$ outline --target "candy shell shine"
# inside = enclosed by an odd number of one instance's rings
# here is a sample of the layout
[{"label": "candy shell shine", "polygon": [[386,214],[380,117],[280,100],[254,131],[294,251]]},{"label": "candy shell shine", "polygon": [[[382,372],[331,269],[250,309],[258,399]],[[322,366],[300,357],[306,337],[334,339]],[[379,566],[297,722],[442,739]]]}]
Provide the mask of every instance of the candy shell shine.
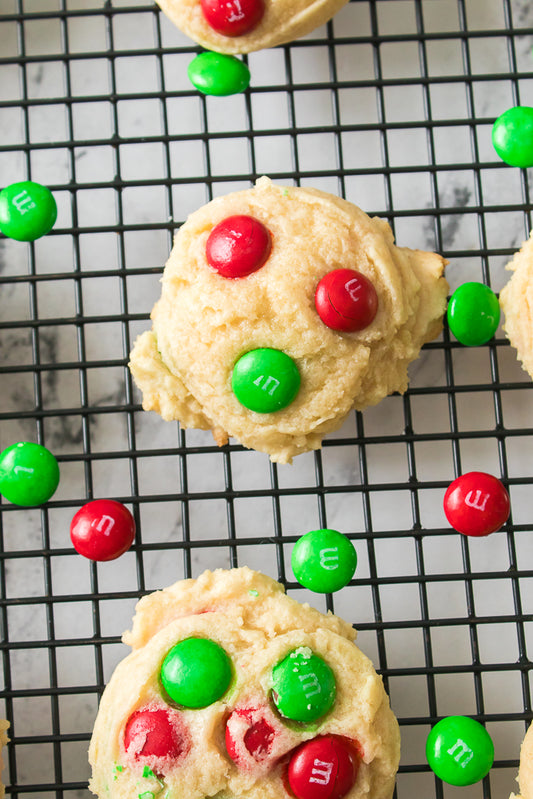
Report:
[{"label": "candy shell shine", "polygon": [[94,561],[107,561],[116,559],[130,548],[135,535],[135,521],[130,511],[120,502],[108,499],[91,501],[78,510],[71,521],[70,530],[70,535],[72,543],[77,552],[87,558]]},{"label": "candy shell shine", "polygon": [[348,538],[338,531],[329,529],[318,529],[310,532],[301,537],[294,546],[291,558],[291,563],[294,574],[299,583],[310,590],[321,593],[325,593],[337,591],[347,585],[353,576],[357,565],[357,555],[352,543]]},{"label": "candy shell shine", "polygon": [[57,216],[57,206],[51,191],[46,187],[32,181],[24,181],[9,185],[0,192],[0,229],[7,237],[20,241],[33,241],[48,233],[55,223]]},{"label": "candy shell shine", "polygon": [[291,652],[282,660],[273,667],[272,674],[272,694],[274,703],[282,716],[295,721],[306,722],[312,722],[327,714],[335,702],[336,690],[336,682],[332,669],[323,659],[309,650],[302,648]]},{"label": "candy shell shine", "polygon": [[287,354],[279,350],[268,348],[259,348],[248,352],[237,361],[234,367],[232,375],[232,389],[238,401],[248,409],[260,413],[271,413],[284,408],[294,400],[299,390],[301,379],[297,366]]},{"label": "candy shell shine", "polygon": [[56,459],[50,451],[41,445],[31,442],[17,442],[4,450],[0,455],[0,494],[14,504],[22,506],[33,506],[42,504],[48,501],[54,493],[59,483],[60,476],[59,467]]},{"label": "candy shell shine", "polygon": [[478,471],[466,473],[457,478],[449,486],[444,497],[444,510],[447,518],[452,527],[462,534],[476,537],[485,536],[500,529],[507,520],[510,512],[510,502],[509,495],[502,482],[492,475]]},{"label": "candy shell shine", "polygon": [[195,709],[206,707],[218,700],[226,693],[232,678],[231,660],[223,648],[215,642],[209,639],[191,637],[181,641],[170,650],[164,660],[161,669],[161,680],[164,688],[171,699],[183,707]]},{"label": "candy shell shine", "polygon": [[447,311],[448,326],[459,342],[466,346],[479,346],[489,341],[495,333],[498,327],[500,319],[500,308],[498,298],[489,286],[478,282],[467,282],[457,288],[450,299]]},{"label": "candy shell shine", "polygon": [[246,34],[258,25],[264,14],[264,0],[200,0],[201,9],[207,22],[212,29],[225,36],[236,37]]},{"label": "candy shell shine", "polygon": [[494,758],[494,745],[486,729],[476,720],[463,716],[450,716],[439,721],[431,730],[426,743],[426,755],[430,767],[439,778],[452,785],[461,786],[471,785],[485,777],[492,765]]},{"label": "candy shell shine", "polygon": [[494,148],[501,159],[509,165],[524,168],[533,166],[533,108],[526,106],[518,106],[509,109],[499,116],[494,123],[492,131],[492,140]]},{"label": "candy shell shine", "polygon": [[227,96],[243,92],[248,88],[250,81],[250,72],[246,64],[241,60],[233,56],[207,51],[195,57],[188,67],[188,77],[194,87],[204,94],[218,96]]},{"label": "candy shell shine", "polygon": [[342,799],[354,786],[358,771],[360,761],[353,746],[347,740],[335,735],[325,735],[310,740],[300,745],[291,756],[287,774],[290,787],[297,799]]}]

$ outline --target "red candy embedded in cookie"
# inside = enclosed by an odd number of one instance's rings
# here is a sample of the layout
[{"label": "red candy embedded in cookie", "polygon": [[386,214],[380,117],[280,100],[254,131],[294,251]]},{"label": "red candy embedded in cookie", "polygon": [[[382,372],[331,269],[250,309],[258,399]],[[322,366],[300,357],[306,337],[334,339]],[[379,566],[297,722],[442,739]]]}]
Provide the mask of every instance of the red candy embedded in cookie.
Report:
[{"label": "red candy embedded in cookie", "polygon": [[208,238],[206,246],[206,255],[209,265],[213,268],[222,276],[228,278],[245,277],[262,267],[268,258],[271,248],[271,237],[267,228],[259,221],[253,217],[245,215],[234,215],[225,219],[214,227]]},{"label": "red candy embedded in cookie", "polygon": [[453,528],[462,534],[477,537],[485,536],[500,529],[507,520],[510,512],[510,499],[507,491],[499,479],[492,475],[482,472],[469,472],[459,477],[451,483],[445,494],[444,501],[444,509],[446,517]]},{"label": "red candy embedded in cookie", "polygon": [[291,790],[298,799],[342,799],[352,788],[356,779],[360,761],[354,744],[340,736],[326,735],[306,742],[299,746],[292,755],[288,768],[288,782]]},{"label": "red candy embedded in cookie", "polygon": [[231,728],[232,726],[231,721],[237,717],[243,720],[250,725],[243,737],[244,745],[246,749],[256,760],[260,760],[269,754],[275,735],[275,731],[267,722],[264,718],[258,715],[259,711],[253,708],[233,710],[226,727],[225,738],[227,751],[230,756],[236,763],[239,759],[236,742],[232,735]]},{"label": "red candy embedded in cookie", "polygon": [[236,37],[244,35],[257,26],[263,16],[265,8],[263,0],[201,0],[201,7],[205,18],[210,27],[217,32],[228,37]]},{"label": "red candy embedded in cookie", "polygon": [[181,726],[181,721],[176,712],[172,712],[172,719],[167,710],[163,708],[144,708],[133,713],[128,720],[124,733],[124,746],[127,753],[136,759],[145,758],[177,759],[187,750],[187,741],[185,733]]},{"label": "red candy embedded in cookie", "polygon": [[353,332],[361,330],[370,325],[376,315],[378,307],[378,297],[372,282],[362,274],[355,270],[347,269],[337,269],[326,274],[318,284],[315,295],[315,304],[317,312],[325,325],[334,330],[345,332]]}]

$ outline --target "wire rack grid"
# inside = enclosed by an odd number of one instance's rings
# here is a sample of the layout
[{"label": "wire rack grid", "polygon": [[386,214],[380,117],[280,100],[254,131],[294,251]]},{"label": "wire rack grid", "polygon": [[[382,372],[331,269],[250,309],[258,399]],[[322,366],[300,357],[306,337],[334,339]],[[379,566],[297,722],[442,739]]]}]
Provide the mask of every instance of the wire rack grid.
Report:
[{"label": "wire rack grid", "polygon": [[[431,774],[424,753],[426,735],[436,719],[459,712],[484,721],[496,745],[495,765],[483,782],[460,791],[465,798],[508,795],[514,786],[520,742],[531,716],[530,660],[533,606],[531,512],[533,418],[531,384],[500,329],[489,345],[471,349],[459,346],[446,330],[412,365],[410,391],[353,417],[317,451],[281,468],[232,442],[219,451],[207,433],[183,430],[143,411],[126,366],[131,343],[146,326],[174,231],[191,211],[213,197],[249,185],[263,173],[282,183],[314,186],[340,195],[389,220],[401,245],[440,250],[450,262],[447,274],[452,289],[466,280],[484,280],[498,292],[508,278],[503,267],[530,229],[530,175],[499,162],[489,141],[493,119],[513,104],[533,104],[533,9],[527,0],[352,0],[330,23],[296,43],[246,56],[253,78],[248,92],[228,98],[201,97],[188,82],[185,67],[199,49],[168,22],[154,4],[141,0],[0,0],[0,184],[31,178],[51,187],[60,207],[57,225],[49,235],[29,245],[0,238],[0,446],[31,439],[50,447],[60,461],[61,483],[50,503],[32,510],[0,503],[0,603],[3,701],[12,732],[4,778],[13,797],[89,797],[86,753],[99,696],[126,648],[119,641],[139,596],[207,568],[247,564],[281,579],[294,597],[338,612],[357,626],[360,644],[383,676],[401,725],[403,750],[397,797],[458,795]],[[444,490],[456,474],[478,468],[499,475],[511,491],[512,515],[502,532],[481,540],[469,540],[451,531],[441,510]],[[291,546],[304,531],[325,526],[339,528],[354,540],[360,563],[351,584],[333,597],[313,596],[297,585],[290,568]],[[73,553],[68,534],[70,518],[86,500],[108,496],[124,501],[136,516],[137,536],[133,549],[117,561],[97,566]]]}]

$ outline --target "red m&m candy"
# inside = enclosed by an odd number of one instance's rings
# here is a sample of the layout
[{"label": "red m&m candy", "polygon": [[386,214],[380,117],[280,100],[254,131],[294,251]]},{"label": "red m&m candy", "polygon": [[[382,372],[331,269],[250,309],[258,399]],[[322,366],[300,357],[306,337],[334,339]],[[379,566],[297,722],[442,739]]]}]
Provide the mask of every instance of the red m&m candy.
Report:
[{"label": "red m&m candy", "polygon": [[306,742],[297,748],[291,757],[288,768],[288,781],[290,788],[297,799],[342,799],[351,789],[355,783],[360,761],[354,746],[348,741],[338,736],[326,735]]},{"label": "red m&m candy", "polygon": [[230,37],[242,36],[257,26],[264,14],[264,0],[201,0],[201,6],[205,19],[212,29],[221,34]]},{"label": "red m&m candy", "polygon": [[253,217],[245,215],[235,215],[225,219],[214,227],[208,238],[206,246],[206,255],[209,265],[213,268],[222,276],[228,278],[244,277],[256,271],[266,262],[271,250],[271,237],[269,231],[263,224]]},{"label": "red m&m candy", "polygon": [[508,493],[504,486],[495,476],[482,472],[469,472],[459,477],[451,483],[445,494],[444,501],[444,509],[446,517],[453,528],[462,534],[476,537],[485,536],[501,528],[508,518],[510,511],[510,501]]},{"label": "red m&m candy", "polygon": [[166,758],[177,759],[188,749],[188,742],[181,717],[176,711],[160,707],[146,707],[134,712],[130,717],[126,725],[124,733],[124,745],[126,752],[137,760],[141,758]]},{"label": "red m&m candy", "polygon": [[135,524],[132,514],[123,504],[114,500],[95,500],[84,505],[73,517],[70,528],[70,535],[72,543],[77,552],[87,558],[96,561],[108,561],[117,558],[129,549],[135,536]]},{"label": "red m&m candy", "polygon": [[241,708],[233,711],[228,720],[225,733],[226,748],[229,755],[234,762],[239,762],[239,751],[238,740],[241,736],[241,726],[245,731],[242,740],[247,752],[256,760],[263,760],[270,752],[275,735],[275,731],[262,715],[260,710],[253,708]]},{"label": "red m&m candy", "polygon": [[325,325],[334,330],[345,332],[353,332],[361,330],[369,326],[374,319],[378,309],[378,297],[372,282],[362,274],[354,270],[348,269],[337,269],[326,274],[318,284],[315,295],[315,304],[317,312]]}]

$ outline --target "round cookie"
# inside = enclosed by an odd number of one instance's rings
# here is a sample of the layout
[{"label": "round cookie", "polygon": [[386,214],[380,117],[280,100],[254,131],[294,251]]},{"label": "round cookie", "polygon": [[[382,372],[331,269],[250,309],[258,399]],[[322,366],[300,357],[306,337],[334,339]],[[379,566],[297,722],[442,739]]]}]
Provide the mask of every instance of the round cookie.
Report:
[{"label": "round cookie", "polygon": [[518,779],[520,795],[511,794],[511,799],[533,799],[533,723],[528,729],[521,746]]},{"label": "round cookie", "polygon": [[[231,435],[246,447],[269,453],[273,461],[289,463],[294,455],[320,447],[323,435],[339,428],[351,409],[362,410],[396,391],[405,392],[408,383],[407,368],[425,342],[435,338],[441,330],[448,286],[442,275],[445,262],[438,254],[396,247],[389,224],[378,218],[371,218],[353,204],[315,189],[279,187],[263,176],[254,188],[220,197],[193,213],[179,230],[162,279],[162,295],[152,311],[153,329],[137,338],[130,359],[130,370],[143,395],[143,409],[158,411],[166,420],[179,420],[182,426],[211,429],[218,444],[225,444]],[[241,405],[231,380],[235,365],[244,354],[263,348],[282,352],[296,364],[301,382],[294,400],[279,410],[260,412]],[[271,248],[265,263],[245,277],[224,277],[207,263],[206,247],[212,230],[230,217],[249,215],[270,232]],[[332,329],[321,319],[314,302],[318,283],[332,271],[350,269],[372,282],[377,295],[377,313],[369,325],[352,333]],[[278,380],[259,369],[251,387],[264,395],[274,392]]]},{"label": "round cookie", "polygon": [[[289,42],[301,37],[325,23],[341,8],[346,4],[347,0],[263,0],[253,0],[253,6],[261,6],[260,18],[248,31],[240,35],[226,35],[215,30],[209,23],[203,11],[201,0],[157,0],[159,6],[175,25],[192,39],[207,49],[222,53],[234,54],[247,53]],[[242,14],[242,5],[246,6],[250,5],[250,0],[232,0],[223,2],[219,5],[224,5],[235,19]]]},{"label": "round cookie", "polygon": [[[286,596],[280,583],[247,568],[206,572],[196,580],[185,580],[140,600],[131,630],[123,638],[134,649],[116,669],[102,697],[88,753],[93,772],[89,787],[101,799],[166,799],[200,799],[216,795],[245,799],[283,799],[291,795],[285,787],[291,763],[307,742],[333,744],[353,769],[337,795],[351,799],[391,799],[399,758],[399,731],[381,680],[368,660],[354,644],[355,630],[333,614],[323,614]],[[177,705],[166,692],[168,654],[177,644],[192,639],[207,639],[222,648],[231,661],[232,679],[225,693],[209,705],[196,709]],[[320,713],[314,721],[298,722],[293,708],[302,697]],[[314,760],[312,783],[327,786],[331,770],[326,761],[319,767]],[[193,662],[176,679],[194,680],[196,672]],[[326,689],[323,672],[333,680]]]},{"label": "round cookie", "polygon": [[512,271],[513,275],[500,293],[500,304],[505,316],[503,327],[511,344],[517,351],[517,356],[523,367],[533,379],[533,232],[529,239],[525,241],[506,268]]}]

